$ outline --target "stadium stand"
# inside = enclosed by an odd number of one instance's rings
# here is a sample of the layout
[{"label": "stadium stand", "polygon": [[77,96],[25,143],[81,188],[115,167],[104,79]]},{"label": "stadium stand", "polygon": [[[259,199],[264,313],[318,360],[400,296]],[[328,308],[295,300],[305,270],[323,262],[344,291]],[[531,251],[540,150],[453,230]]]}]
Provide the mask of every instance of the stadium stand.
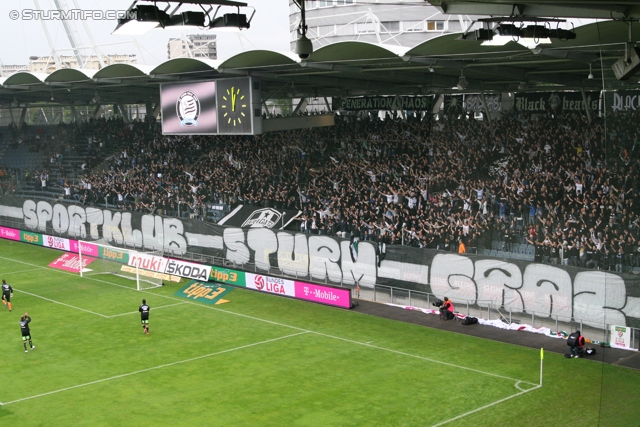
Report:
[{"label": "stadium stand", "polygon": [[165,215],[207,219],[206,203],[220,203],[233,207],[239,204],[302,210],[312,233],[346,237],[355,234],[364,240],[456,252],[459,238],[466,244],[467,252],[499,257],[629,272],[640,266],[638,247],[639,157],[636,113],[619,112],[608,117],[607,142],[601,117],[590,122],[580,113],[534,114],[503,112],[501,119],[490,123],[463,116],[380,120],[351,116],[336,116],[336,126],[271,133],[253,136],[162,136],[154,119],[126,124],[116,119],[64,126],[63,144],[50,147],[49,163],[35,174],[32,183],[46,171],[52,183],[46,192],[27,184],[17,194],[32,197],[63,197],[72,202]]}]

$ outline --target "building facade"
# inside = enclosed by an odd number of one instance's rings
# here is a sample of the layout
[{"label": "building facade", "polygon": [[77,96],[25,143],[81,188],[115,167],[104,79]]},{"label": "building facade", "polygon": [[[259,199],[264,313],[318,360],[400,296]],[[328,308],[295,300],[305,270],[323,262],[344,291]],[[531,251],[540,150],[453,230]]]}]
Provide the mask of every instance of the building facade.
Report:
[{"label": "building facade", "polygon": [[[450,15],[442,14],[439,10],[423,0],[312,0],[306,2],[306,21],[308,28],[307,37],[313,42],[314,50],[331,43],[346,41],[360,41],[407,47],[413,47],[431,38],[446,34],[465,31],[476,17],[472,16]],[[300,9],[290,0],[290,16],[291,48],[293,51],[298,35],[297,30],[301,17]]]},{"label": "building facade", "polygon": [[217,59],[217,42],[215,34],[195,34],[177,38],[170,38],[167,46],[168,54],[168,59],[179,58],[198,58]]},{"label": "building facade", "polygon": [[26,65],[6,65],[2,64],[1,66],[0,64],[0,77],[5,77],[16,72],[21,71],[29,71],[29,67]]}]

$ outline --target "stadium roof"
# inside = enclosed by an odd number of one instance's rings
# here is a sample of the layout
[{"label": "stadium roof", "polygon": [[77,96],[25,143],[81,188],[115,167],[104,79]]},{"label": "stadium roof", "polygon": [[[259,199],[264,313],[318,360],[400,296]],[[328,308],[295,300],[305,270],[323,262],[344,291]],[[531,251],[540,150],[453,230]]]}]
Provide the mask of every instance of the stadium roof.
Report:
[{"label": "stadium roof", "polygon": [[493,0],[426,0],[431,4],[439,8],[443,13],[452,14],[484,15],[497,16],[513,16],[572,18],[611,19],[640,19],[640,6],[637,1],[629,0]]},{"label": "stadium roof", "polygon": [[[482,46],[480,41],[456,41],[460,34],[448,34],[431,39],[411,48],[351,41],[332,44],[319,48],[304,62],[294,54],[262,50],[242,52],[223,61],[215,60],[184,58],[169,60],[157,66],[118,64],[109,65],[100,70],[61,69],[48,75],[25,72],[18,72],[0,80],[0,108],[24,106],[36,102],[67,105],[122,104],[155,102],[159,100],[159,83],[209,79],[249,75],[261,78],[263,99],[303,97],[459,93],[455,88],[462,72],[469,84],[465,92],[513,92],[525,90],[559,90],[639,88],[640,75],[625,81],[618,81],[610,66],[624,54],[629,35],[629,23],[609,20],[577,27],[575,40],[557,41],[533,50],[512,41],[503,46]],[[634,25],[631,34],[632,40],[640,40],[640,25]],[[594,79],[587,78],[592,72]]]}]

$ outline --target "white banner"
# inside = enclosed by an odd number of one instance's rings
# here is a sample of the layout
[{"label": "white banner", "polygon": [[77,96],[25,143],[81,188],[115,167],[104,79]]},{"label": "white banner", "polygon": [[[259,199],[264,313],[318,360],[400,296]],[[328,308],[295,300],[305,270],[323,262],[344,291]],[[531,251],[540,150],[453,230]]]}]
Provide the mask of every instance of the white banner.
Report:
[{"label": "white banner", "polygon": [[70,243],[69,239],[64,238],[60,237],[47,235],[43,235],[43,246],[47,247],[61,250],[70,251]]},{"label": "white banner", "polygon": [[147,270],[163,273],[165,272],[168,260],[165,258],[157,256],[140,253],[135,254],[129,254],[128,265],[133,267],[137,267],[142,269]]},{"label": "white banner", "polygon": [[201,281],[208,281],[211,270],[211,267],[209,266],[172,259],[168,259],[165,272],[167,274],[190,278]]},{"label": "white banner", "polygon": [[[475,112],[484,111],[485,106],[481,95],[467,95],[465,98],[465,109],[468,111],[473,111]],[[486,109],[491,112],[501,110],[501,100],[499,95],[487,95],[483,98],[486,102]]]},{"label": "white banner", "polygon": [[629,349],[636,350],[631,347],[631,328],[624,326],[611,325],[611,341],[610,343],[613,348]]},{"label": "white banner", "polygon": [[179,276],[204,281],[208,281],[211,267],[194,263],[145,254],[130,254],[128,264],[130,266],[142,269],[166,274],[175,276]]},{"label": "white banner", "polygon": [[294,281],[278,278],[271,277],[263,275],[259,275],[250,273],[245,273],[246,281],[246,287],[264,292],[272,293],[294,297],[295,295],[295,285]]}]

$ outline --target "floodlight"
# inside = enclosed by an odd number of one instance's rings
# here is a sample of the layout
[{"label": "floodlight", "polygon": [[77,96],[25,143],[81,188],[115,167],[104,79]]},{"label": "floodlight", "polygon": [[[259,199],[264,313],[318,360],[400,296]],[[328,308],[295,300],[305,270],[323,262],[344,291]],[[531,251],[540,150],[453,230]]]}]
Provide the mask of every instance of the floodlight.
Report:
[{"label": "floodlight", "polygon": [[512,41],[516,42],[514,41],[518,40],[511,36],[501,35],[494,35],[492,39],[490,40],[486,40],[481,43],[482,46],[501,46],[505,45],[510,42]]},{"label": "floodlight", "polygon": [[179,14],[172,16],[169,25],[170,26],[190,27],[203,28],[205,25],[205,14],[202,12],[190,11],[186,11]]},{"label": "floodlight", "polygon": [[550,44],[553,42],[548,38],[542,38],[538,39],[528,38],[522,38],[516,41],[521,45],[530,49],[535,49],[538,45],[543,44]]},{"label": "floodlight", "polygon": [[492,40],[493,36],[493,31],[489,29],[479,29],[474,31],[463,34],[455,40],[474,41],[485,41]]},{"label": "floodlight", "polygon": [[123,18],[118,19],[118,25],[112,34],[117,35],[142,35],[159,26],[164,27],[169,21],[169,16],[166,12],[159,10],[156,6],[138,5],[137,7],[132,9],[131,12],[135,13],[135,19]]},{"label": "floodlight", "polygon": [[248,29],[250,25],[245,14],[232,13],[230,14],[226,14],[220,17],[213,19],[210,24],[209,27],[210,30],[223,31],[240,31],[244,29]]}]

